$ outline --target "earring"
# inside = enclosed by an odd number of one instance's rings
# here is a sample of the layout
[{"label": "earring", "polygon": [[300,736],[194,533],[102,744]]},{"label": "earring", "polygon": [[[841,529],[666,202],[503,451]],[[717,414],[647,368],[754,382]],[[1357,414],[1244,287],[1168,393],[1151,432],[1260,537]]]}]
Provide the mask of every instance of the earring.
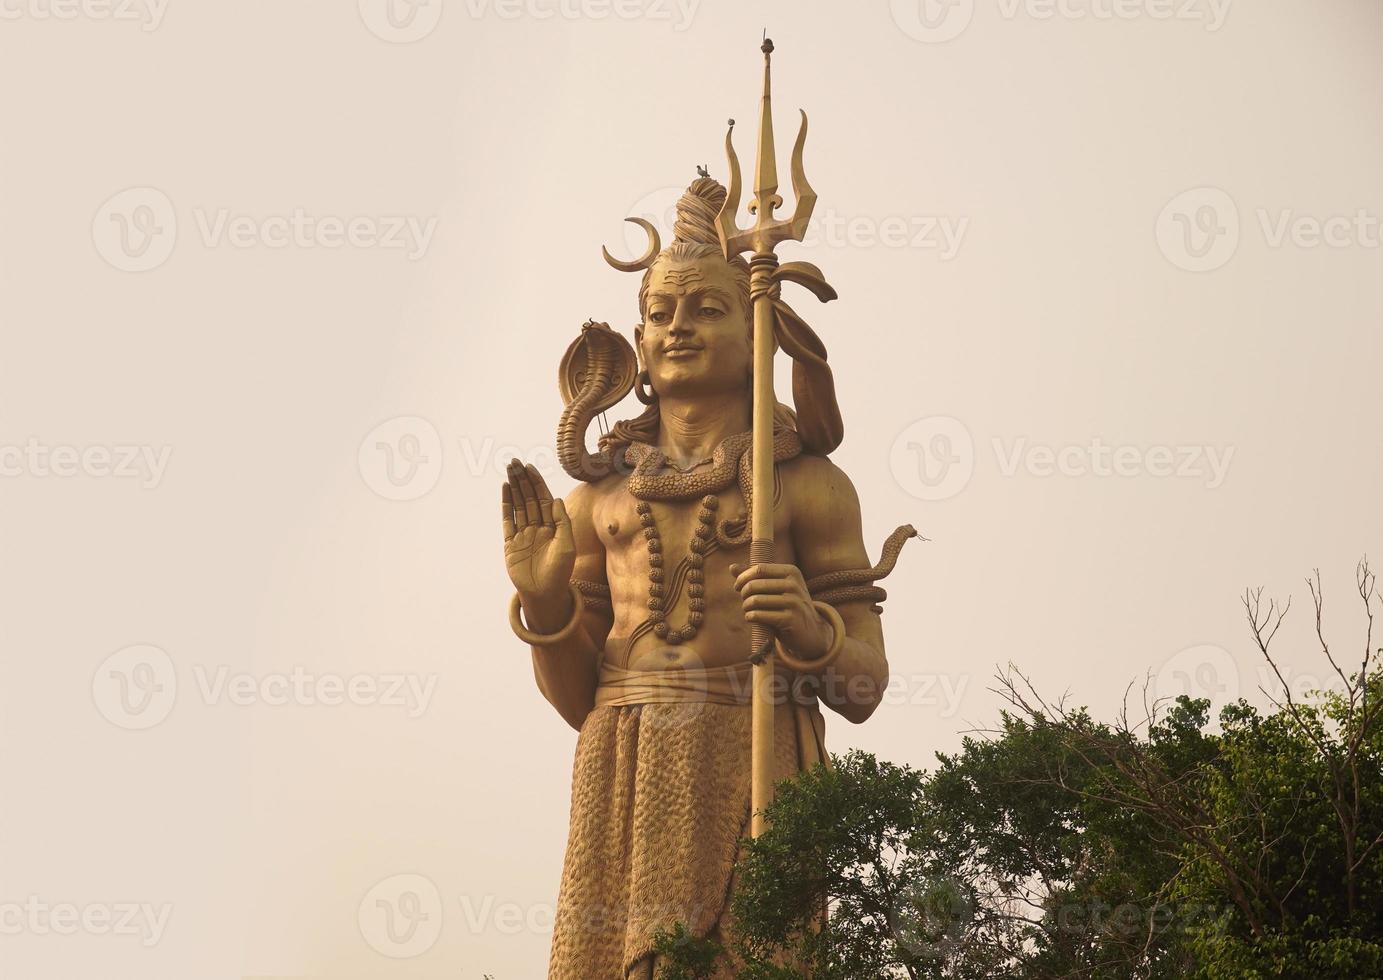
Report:
[{"label": "earring", "polygon": [[[643,369],[638,372],[635,379],[634,392],[638,400],[645,405],[653,405],[657,400],[657,395],[651,388],[651,379],[647,370]],[[647,385],[648,391],[644,390]]]}]

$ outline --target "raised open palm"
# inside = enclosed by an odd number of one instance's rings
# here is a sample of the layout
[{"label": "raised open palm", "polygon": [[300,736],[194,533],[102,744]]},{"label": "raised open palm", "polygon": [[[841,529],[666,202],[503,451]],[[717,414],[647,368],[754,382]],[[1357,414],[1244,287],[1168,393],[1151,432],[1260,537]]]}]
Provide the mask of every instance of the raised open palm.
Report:
[{"label": "raised open palm", "polygon": [[511,580],[522,599],[547,599],[565,595],[575,565],[576,553],[571,524],[562,500],[553,498],[543,478],[534,466],[512,459],[507,470],[508,481],[502,485],[502,511],[506,565]]}]

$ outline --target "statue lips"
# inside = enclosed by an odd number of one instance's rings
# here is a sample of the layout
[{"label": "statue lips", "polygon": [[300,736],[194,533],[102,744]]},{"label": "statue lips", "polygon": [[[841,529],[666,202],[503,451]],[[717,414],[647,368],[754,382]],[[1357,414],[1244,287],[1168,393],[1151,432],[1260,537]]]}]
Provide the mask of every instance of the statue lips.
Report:
[{"label": "statue lips", "polygon": [[704,349],[701,345],[697,345],[682,343],[678,343],[667,346],[664,350],[665,357],[672,359],[680,359],[691,355]]}]

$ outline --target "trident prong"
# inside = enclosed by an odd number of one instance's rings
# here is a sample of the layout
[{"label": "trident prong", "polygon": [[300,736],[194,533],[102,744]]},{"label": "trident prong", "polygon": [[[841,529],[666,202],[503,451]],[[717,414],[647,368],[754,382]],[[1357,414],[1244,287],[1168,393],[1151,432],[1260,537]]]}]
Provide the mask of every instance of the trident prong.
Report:
[{"label": "trident prong", "polygon": [[801,111],[801,124],[791,157],[791,177],[796,201],[791,218],[775,218],[773,213],[783,205],[783,199],[777,192],[777,178],[771,106],[771,63],[772,41],[766,38],[760,48],[764,55],[764,78],[753,198],[746,209],[757,219],[750,228],[741,229],[734,216],[739,207],[742,188],[740,166],[733,144],[734,120],[730,121],[726,139],[729,179],[726,198],[715,220],[726,259],[747,251],[758,254],[771,253],[780,241],[803,241],[817,197],[806,178],[803,157],[807,126],[807,114]]}]

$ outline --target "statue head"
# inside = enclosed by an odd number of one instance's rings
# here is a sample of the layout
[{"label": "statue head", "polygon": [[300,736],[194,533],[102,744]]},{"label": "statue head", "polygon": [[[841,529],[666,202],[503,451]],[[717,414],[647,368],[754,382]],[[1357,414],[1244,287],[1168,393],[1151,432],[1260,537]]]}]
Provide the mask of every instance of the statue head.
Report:
[{"label": "statue head", "polygon": [[678,202],[673,244],[659,252],[644,274],[639,292],[640,324],[634,329],[639,365],[654,396],[713,397],[746,390],[752,379],[752,309],[750,301],[748,265],[741,259],[725,260],[713,222],[727,192],[713,179],[703,177],[694,182]]},{"label": "statue head", "polygon": [[[632,442],[653,442],[660,431],[660,398],[723,398],[752,391],[753,337],[749,263],[738,254],[727,260],[715,222],[728,193],[712,178],[700,177],[690,185],[677,204],[673,243],[663,250],[655,227],[643,218],[629,218],[649,232],[650,244],[645,254],[635,261],[619,261],[605,251],[606,261],[623,272],[643,272],[638,298],[640,321],[635,328],[635,347],[606,325],[588,322],[565,354],[558,376],[566,406],[559,424],[558,455],[565,471],[577,480],[595,481],[620,468],[624,449]],[[798,411],[779,401],[774,413],[775,427],[799,433],[806,450],[826,455],[840,443],[841,424],[824,347],[811,329],[785,305],[776,302],[775,339],[793,360],[793,395]],[[637,417],[619,421],[598,438],[599,452],[592,455],[585,446],[585,434],[596,415],[618,403],[634,387],[637,394],[647,408]]]}]

